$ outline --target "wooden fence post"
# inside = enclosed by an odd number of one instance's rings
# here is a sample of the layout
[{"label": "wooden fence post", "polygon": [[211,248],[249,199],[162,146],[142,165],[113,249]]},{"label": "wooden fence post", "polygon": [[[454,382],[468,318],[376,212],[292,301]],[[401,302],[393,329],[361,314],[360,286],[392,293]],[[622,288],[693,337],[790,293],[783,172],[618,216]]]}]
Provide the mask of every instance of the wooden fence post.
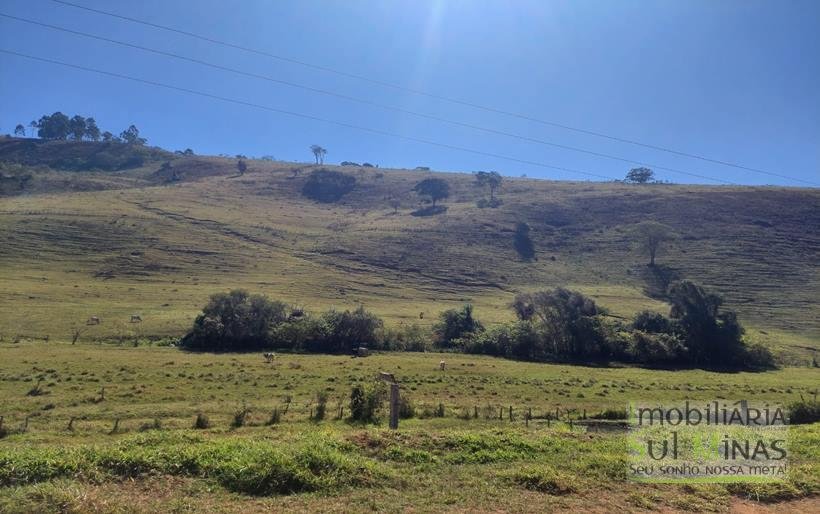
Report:
[{"label": "wooden fence post", "polygon": [[399,384],[394,382],[390,384],[390,390],[391,394],[390,399],[390,428],[394,430],[398,428],[399,418]]}]

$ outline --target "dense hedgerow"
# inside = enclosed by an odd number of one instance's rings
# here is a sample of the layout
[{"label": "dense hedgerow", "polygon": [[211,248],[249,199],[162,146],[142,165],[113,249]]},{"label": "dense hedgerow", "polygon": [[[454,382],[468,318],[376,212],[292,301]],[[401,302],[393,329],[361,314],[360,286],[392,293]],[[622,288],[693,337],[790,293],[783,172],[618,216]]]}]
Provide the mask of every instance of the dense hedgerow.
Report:
[{"label": "dense hedgerow", "polygon": [[486,328],[475,316],[471,305],[444,311],[430,334],[417,326],[385,329],[382,320],[362,307],[343,311],[331,310],[315,315],[273,300],[239,290],[214,295],[195,321],[193,328],[182,340],[183,347],[194,350],[215,351],[246,351],[270,349],[333,353],[346,353],[362,346],[376,350],[424,351],[432,345],[439,349],[541,362],[630,362],[658,366],[691,366],[732,369],[759,369],[773,367],[773,357],[765,347],[746,344],[743,339],[743,329],[733,312],[721,308],[722,299],[688,280],[672,283],[668,291],[671,307],[669,316],[651,312],[641,312],[630,323],[610,316],[590,298],[578,292],[562,288],[517,295],[511,306],[518,320]]}]

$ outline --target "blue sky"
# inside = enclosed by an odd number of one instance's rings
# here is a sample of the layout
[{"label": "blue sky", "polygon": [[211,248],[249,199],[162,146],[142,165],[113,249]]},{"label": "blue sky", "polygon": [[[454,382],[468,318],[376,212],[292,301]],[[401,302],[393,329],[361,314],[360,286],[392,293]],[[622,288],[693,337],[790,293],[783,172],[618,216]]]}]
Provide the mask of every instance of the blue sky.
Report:
[{"label": "blue sky", "polygon": [[[733,162],[820,184],[820,3],[813,0],[763,1],[543,1],[420,0],[394,1],[201,1],[147,0],[137,2],[74,0],[79,3],[368,77],[537,118]],[[283,160],[310,160],[309,144],[318,143],[328,149],[327,162],[368,161],[386,167],[428,166],[441,170],[498,170],[507,175],[582,180],[585,176],[386,137],[193,96],[0,54],[0,132],[11,132],[15,126],[55,111],[96,117],[101,128],[117,133],[134,122],[151,144],[174,150],[190,147],[201,154],[271,155]],[[304,91],[0,18],[0,48],[74,63],[394,133],[612,177],[622,177],[631,164],[453,126]],[[42,0],[2,0],[0,12],[45,22],[415,111],[744,184],[801,184],[793,181],[691,159],[460,106],[258,56]],[[658,178],[684,183],[710,181],[658,170]]]}]

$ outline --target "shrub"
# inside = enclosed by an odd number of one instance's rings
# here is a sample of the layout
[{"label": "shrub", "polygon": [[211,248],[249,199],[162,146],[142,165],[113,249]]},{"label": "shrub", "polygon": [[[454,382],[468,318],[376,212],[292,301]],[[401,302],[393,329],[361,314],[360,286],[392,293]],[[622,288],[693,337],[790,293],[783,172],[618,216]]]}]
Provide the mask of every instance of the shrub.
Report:
[{"label": "shrub", "polygon": [[320,392],[316,394],[317,406],[313,416],[313,421],[320,421],[325,418],[328,398],[327,392]]},{"label": "shrub", "polygon": [[820,404],[816,397],[811,400],[806,400],[801,397],[801,399],[792,403],[788,406],[789,418],[789,424],[810,424],[820,421]]},{"label": "shrub", "polygon": [[670,364],[683,361],[686,357],[687,349],[677,336],[663,333],[650,333],[639,331],[635,331],[632,335],[632,340],[628,351],[632,359],[637,362],[649,364]]},{"label": "shrub", "polygon": [[378,421],[378,413],[382,406],[386,392],[384,383],[377,383],[370,387],[358,386],[354,386],[351,392],[350,403],[351,420],[364,423],[373,423]]},{"label": "shrub", "polygon": [[302,194],[307,197],[316,201],[324,203],[332,203],[338,201],[345,195],[354,189],[356,182],[355,177],[340,172],[321,169],[312,172],[305,183],[302,189]]},{"label": "shrub", "polygon": [[516,223],[516,225],[513,243],[514,248],[522,260],[528,261],[533,259],[535,255],[534,246],[529,234],[530,228],[528,224],[523,222]]},{"label": "shrub", "polygon": [[378,331],[383,325],[382,321],[376,316],[361,306],[353,311],[345,311],[341,312],[333,310],[328,311],[321,317],[326,329],[323,339],[307,342],[307,349],[313,351],[338,352],[346,352],[359,346],[375,347],[378,342]]},{"label": "shrub", "polygon": [[415,408],[410,399],[403,395],[401,395],[399,401],[399,418],[403,419],[407,419],[415,417]]},{"label": "shrub", "polygon": [[243,408],[234,413],[233,419],[231,423],[231,428],[237,428],[245,426],[247,421],[247,417],[250,413],[250,409],[245,406],[241,407]]},{"label": "shrub", "polygon": [[194,429],[207,429],[211,426],[209,418],[203,413],[198,413],[193,426]]},{"label": "shrub", "polygon": [[673,331],[673,324],[671,320],[662,314],[645,310],[636,315],[632,323],[632,327],[633,329],[651,333],[662,333],[671,334]]}]

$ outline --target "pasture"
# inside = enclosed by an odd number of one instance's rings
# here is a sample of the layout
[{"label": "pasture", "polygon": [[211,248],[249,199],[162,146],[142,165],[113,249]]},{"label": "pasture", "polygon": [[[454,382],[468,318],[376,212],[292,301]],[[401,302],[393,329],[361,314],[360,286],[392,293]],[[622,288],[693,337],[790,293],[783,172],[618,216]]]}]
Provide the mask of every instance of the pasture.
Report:
[{"label": "pasture", "polygon": [[[664,371],[629,368],[601,368],[525,363],[480,356],[432,353],[380,353],[364,358],[335,355],[278,354],[270,364],[259,354],[195,354],[168,347],[56,342],[0,343],[0,413],[10,434],[0,441],[0,510],[11,513],[35,510],[63,512],[240,511],[252,508],[298,511],[541,511],[553,509],[643,510],[711,509],[726,510],[758,501],[775,502],[771,508],[817,508],[820,429],[815,425],[791,428],[792,472],[788,481],[769,485],[646,485],[624,482],[626,448],[623,434],[586,433],[576,425],[540,419],[524,420],[529,408],[535,418],[559,408],[565,419],[625,406],[629,400],[735,399],[744,397],[784,404],[816,392],[820,371],[809,368],[790,368],[763,373],[718,374],[696,370]],[[341,407],[347,411],[351,386],[371,383],[380,370],[394,373],[417,412],[393,433],[382,424],[362,426],[337,418]],[[329,394],[326,419],[309,420],[320,391]],[[197,414],[207,415],[211,427],[197,431],[192,428]],[[244,427],[231,427],[236,412],[248,409]],[[268,425],[273,409],[282,413],[277,423]],[[444,417],[432,414],[442,404]]]}]

